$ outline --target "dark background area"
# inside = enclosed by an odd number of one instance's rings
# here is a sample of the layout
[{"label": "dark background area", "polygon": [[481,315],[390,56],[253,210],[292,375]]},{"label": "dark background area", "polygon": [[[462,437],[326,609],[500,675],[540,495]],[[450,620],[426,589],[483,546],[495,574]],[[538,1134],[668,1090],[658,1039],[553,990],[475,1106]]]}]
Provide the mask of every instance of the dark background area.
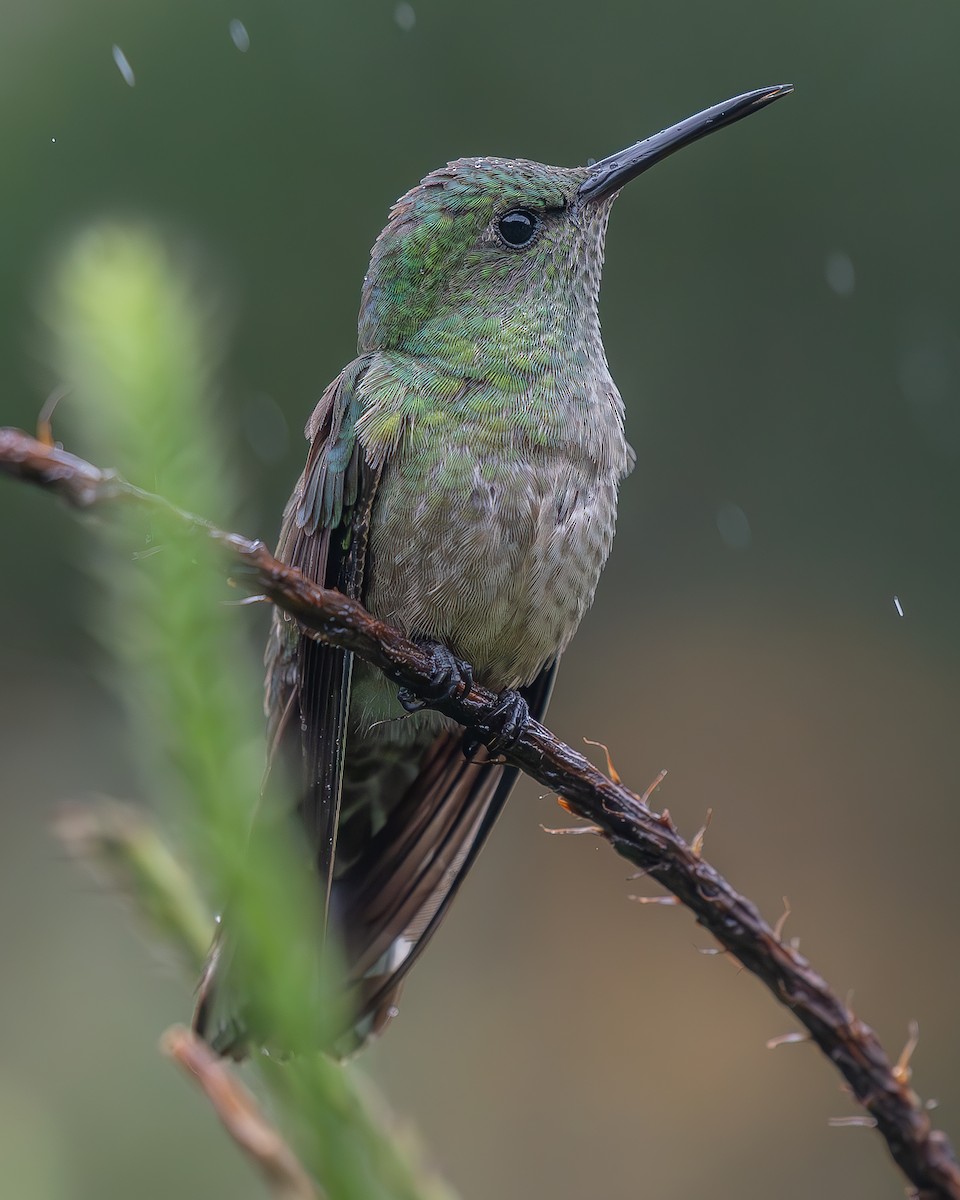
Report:
[{"label": "dark background area", "polygon": [[[5,0],[0,17],[0,422],[31,427],[53,381],[35,309],[45,270],[68,235],[105,214],[149,216],[187,240],[232,317],[220,399],[245,498],[244,531],[271,540],[306,449],[299,431],[323,387],[354,354],[357,300],[369,248],[393,199],[444,160],[476,152],[571,164],[607,154],[698,109],[746,89],[790,79],[797,94],[657,168],[623,193],[611,222],[602,306],[607,353],[626,404],[638,465],[623,491],[617,542],[594,607],[565,660],[549,721],[562,737],[606,740],[620,773],[638,789],[668,767],[660,799],[690,836],[714,808],[705,853],[775,921],[787,896],[794,911],[785,929],[897,1054],[911,1017],[921,1022],[914,1083],[950,1133],[960,1135],[956,843],[958,659],[956,520],[960,498],[960,302],[957,295],[957,7],[938,3],[686,4],[379,2],[121,3]],[[654,890],[592,840],[548,838],[539,828],[568,822],[555,803],[524,782],[437,940],[409,981],[400,1017],[364,1062],[466,1197],[901,1197],[904,1188],[873,1132],[827,1127],[827,1117],[853,1112],[833,1073],[809,1045],[766,1051],[764,1041],[793,1027],[788,1015],[730,961],[696,952],[710,943],[682,910],[635,906],[627,895]],[[96,594],[84,566],[96,530],[28,489],[0,482],[0,1163],[18,1200],[262,1194],[202,1102],[155,1052],[161,1029],[190,1015],[192,982],[145,949],[133,922],[63,860],[47,828],[57,801],[100,793],[136,798],[138,773],[87,622]],[[249,622],[254,656],[264,614],[241,608],[227,618]],[[110,56],[116,43],[136,74],[130,88]],[[243,21],[250,48],[232,42],[229,21]]]}]

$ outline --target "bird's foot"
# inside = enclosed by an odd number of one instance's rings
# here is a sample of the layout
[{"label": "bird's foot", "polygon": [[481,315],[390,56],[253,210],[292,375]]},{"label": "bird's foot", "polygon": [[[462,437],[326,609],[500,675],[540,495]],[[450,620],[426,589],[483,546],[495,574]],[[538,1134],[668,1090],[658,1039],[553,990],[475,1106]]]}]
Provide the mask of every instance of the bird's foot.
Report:
[{"label": "bird's foot", "polygon": [[398,700],[407,713],[419,712],[429,704],[467,694],[473,686],[473,677],[471,665],[456,657],[446,645],[427,639],[415,639],[420,647],[432,655],[433,661],[430,685],[415,694],[409,687],[401,687],[398,691]]},{"label": "bird's foot", "polygon": [[472,759],[481,745],[485,745],[493,758],[514,747],[530,718],[529,708],[526,699],[516,690],[507,690],[499,694],[496,705],[483,722],[473,727],[465,733],[462,744],[463,753],[468,760]]}]

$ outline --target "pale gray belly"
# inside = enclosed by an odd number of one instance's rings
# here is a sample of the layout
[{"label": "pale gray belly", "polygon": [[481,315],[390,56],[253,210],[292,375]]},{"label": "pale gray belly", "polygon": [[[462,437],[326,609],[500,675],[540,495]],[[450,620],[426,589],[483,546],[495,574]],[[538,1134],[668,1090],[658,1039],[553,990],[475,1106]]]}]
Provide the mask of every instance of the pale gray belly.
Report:
[{"label": "pale gray belly", "polygon": [[[365,600],[371,611],[413,635],[434,638],[474,665],[477,680],[494,690],[527,685],[568,643],[590,603],[613,539],[619,471],[556,455],[534,463],[492,464],[463,447],[450,451],[435,471],[418,471],[401,461],[385,469],[372,518]],[[397,712],[394,689],[381,676],[359,669],[354,680],[359,726]]]}]

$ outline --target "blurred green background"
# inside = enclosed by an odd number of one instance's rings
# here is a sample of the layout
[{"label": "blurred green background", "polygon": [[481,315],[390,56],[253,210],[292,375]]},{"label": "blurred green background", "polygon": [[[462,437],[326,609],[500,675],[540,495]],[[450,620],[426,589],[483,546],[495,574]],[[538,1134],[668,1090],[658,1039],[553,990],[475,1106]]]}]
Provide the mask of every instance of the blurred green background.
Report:
[{"label": "blurred green background", "polygon": [[[623,776],[640,789],[664,766],[671,772],[659,797],[691,835],[714,807],[706,854],[774,920],[790,897],[789,934],[897,1054],[910,1017],[921,1023],[915,1082],[949,1133],[959,1136],[956,752],[960,674],[955,520],[960,508],[960,300],[957,289],[956,6],[931,4],[614,3],[367,3],[5,0],[0,16],[0,361],[3,423],[32,427],[53,379],[36,308],[49,263],[71,233],[103,214],[151,216],[187,242],[230,317],[221,402],[246,500],[244,530],[271,541],[306,448],[299,431],[323,387],[353,354],[360,278],[391,201],[431,168],[466,153],[517,155],[570,165],[603,155],[717,100],[749,88],[790,79],[798,94],[661,166],[625,191],[611,222],[602,306],[608,357],[625,399],[639,466],[624,488],[617,542],[594,608],[564,662],[550,722],[566,739],[603,738]],[[763,1048],[792,1022],[747,974],[696,950],[710,944],[682,910],[634,906],[625,863],[588,839],[550,839],[539,827],[567,823],[552,800],[523,784],[443,929],[408,983],[400,1018],[363,1061],[466,1197],[900,1197],[904,1188],[874,1133],[826,1127],[827,1117],[854,1111],[811,1047]],[[43,496],[6,482],[0,485],[0,947],[0,1163],[19,1200],[263,1194],[201,1101],[154,1051],[160,1030],[190,1013],[190,981],[145,947],[130,918],[64,861],[47,829],[57,801],[100,793],[137,796],[135,761],[85,618],[95,596],[84,565],[97,532]],[[253,655],[265,614],[232,609],[250,628]],[[120,46],[136,81],[131,88],[111,57]]]}]

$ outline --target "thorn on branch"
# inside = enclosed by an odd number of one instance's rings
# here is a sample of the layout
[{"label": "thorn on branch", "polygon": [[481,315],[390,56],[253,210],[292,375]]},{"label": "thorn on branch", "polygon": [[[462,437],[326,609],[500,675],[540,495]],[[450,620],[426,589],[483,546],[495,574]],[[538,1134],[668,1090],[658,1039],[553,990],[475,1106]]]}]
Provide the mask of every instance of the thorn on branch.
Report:
[{"label": "thorn on branch", "polygon": [[717,947],[700,947],[694,946],[698,953],[704,956],[723,958],[731,962],[736,968],[737,975],[741,974],[746,968],[744,964],[733,951],[723,946]]},{"label": "thorn on branch", "polygon": [[605,743],[585,737],[582,739],[586,745],[597,747],[602,749],[605,754],[607,773],[612,782],[618,785],[622,785],[622,779],[613,764],[608,746]]},{"label": "thorn on branch", "polygon": [[919,1023],[915,1020],[911,1020],[908,1025],[908,1039],[892,1071],[893,1076],[898,1083],[905,1085],[909,1083],[912,1077],[912,1070],[910,1066],[910,1062],[919,1042]]},{"label": "thorn on branch", "polygon": [[778,919],[773,929],[773,935],[776,941],[782,943],[782,933],[785,924],[792,911],[788,898],[785,895],[782,899],[784,907],[784,911]]},{"label": "thorn on branch", "polygon": [[775,1049],[783,1045],[807,1043],[811,1041],[810,1035],[804,1031],[795,1031],[776,1036],[767,1040],[765,1047],[769,1050]]},{"label": "thorn on branch", "polygon": [[660,786],[668,773],[667,769],[662,769],[641,795],[640,799],[643,804],[649,806],[650,799],[653,794]]},{"label": "thorn on branch", "polygon": [[52,391],[44,403],[37,418],[37,440],[46,447],[52,448],[56,447],[52,429],[52,419],[55,411],[60,402],[66,397],[70,389],[65,385],[61,385]]},{"label": "thorn on branch", "polygon": [[691,850],[695,858],[699,860],[702,856],[706,832],[711,822],[714,808],[710,807],[707,810],[704,822],[694,837],[691,843]]}]

